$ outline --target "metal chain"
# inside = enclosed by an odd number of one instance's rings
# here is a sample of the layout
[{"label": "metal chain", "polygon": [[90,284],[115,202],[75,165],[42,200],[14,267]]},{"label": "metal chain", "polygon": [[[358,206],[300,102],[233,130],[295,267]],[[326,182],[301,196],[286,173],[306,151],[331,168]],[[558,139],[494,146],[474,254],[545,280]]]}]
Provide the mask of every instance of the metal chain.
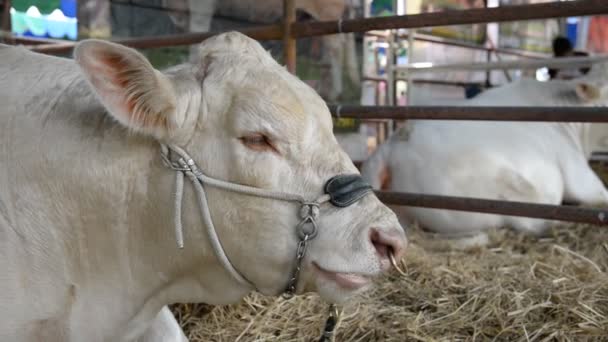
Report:
[{"label": "metal chain", "polygon": [[[289,281],[287,289],[283,294],[283,298],[288,299],[292,298],[295,294],[299,275],[304,257],[306,253],[308,242],[314,238],[318,231],[316,220],[319,214],[319,207],[318,203],[303,203],[300,213],[302,219],[297,228],[297,233],[300,238],[297,249],[294,271]],[[322,333],[319,342],[332,342],[339,317],[339,313],[336,305],[332,303],[329,307],[329,313]]]},{"label": "metal chain", "polygon": [[318,342],[329,342],[333,341],[335,331],[338,321],[340,313],[337,308],[336,304],[329,304],[329,311],[322,334]]},{"label": "metal chain", "polygon": [[[298,244],[295,265],[293,274],[289,281],[287,289],[282,295],[284,299],[290,299],[295,296],[298,277],[301,270],[301,265],[306,253],[308,243],[310,240],[309,235],[305,234]],[[330,304],[328,316],[326,320],[324,328],[320,338],[318,342],[332,342],[339,317],[339,312],[335,304]],[[314,220],[310,221],[314,223]]]},{"label": "metal chain", "polygon": [[287,288],[283,294],[283,298],[288,299],[292,298],[295,294],[299,275],[304,257],[305,257],[307,246],[309,241],[315,238],[318,232],[318,228],[316,223],[316,219],[319,214],[319,204],[314,202],[301,203],[300,214],[301,220],[296,228],[296,232],[301,240],[298,243],[295,264],[294,270],[288,284]]},{"label": "metal chain", "polygon": [[292,276],[289,281],[288,286],[286,290],[283,294],[283,298],[288,299],[292,298],[295,295],[296,291],[297,282],[301,268],[302,262],[305,256],[307,246],[309,239],[309,235],[304,235],[303,239],[299,241],[297,248],[296,260],[294,270]]}]

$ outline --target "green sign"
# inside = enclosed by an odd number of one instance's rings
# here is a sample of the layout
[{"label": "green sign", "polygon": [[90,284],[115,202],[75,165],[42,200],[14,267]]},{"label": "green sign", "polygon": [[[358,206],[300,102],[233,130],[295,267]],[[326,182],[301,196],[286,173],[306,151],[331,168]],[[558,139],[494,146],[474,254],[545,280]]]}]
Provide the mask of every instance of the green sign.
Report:
[{"label": "green sign", "polygon": [[54,10],[60,7],[60,0],[12,0],[11,4],[14,9],[21,12],[26,12],[30,6],[36,6],[41,14],[50,14]]}]

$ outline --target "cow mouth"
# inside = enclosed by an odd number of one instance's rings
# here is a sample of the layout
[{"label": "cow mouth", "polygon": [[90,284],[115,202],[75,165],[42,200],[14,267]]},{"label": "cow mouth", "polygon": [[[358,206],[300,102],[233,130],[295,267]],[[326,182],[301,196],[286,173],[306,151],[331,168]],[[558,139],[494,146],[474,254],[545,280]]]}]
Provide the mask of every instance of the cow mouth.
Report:
[{"label": "cow mouth", "polygon": [[322,276],[322,277],[335,283],[339,286],[345,289],[350,290],[355,290],[359,289],[368,285],[373,281],[371,276],[358,273],[335,272],[327,270],[321,267],[315,262],[312,263],[314,270]]}]

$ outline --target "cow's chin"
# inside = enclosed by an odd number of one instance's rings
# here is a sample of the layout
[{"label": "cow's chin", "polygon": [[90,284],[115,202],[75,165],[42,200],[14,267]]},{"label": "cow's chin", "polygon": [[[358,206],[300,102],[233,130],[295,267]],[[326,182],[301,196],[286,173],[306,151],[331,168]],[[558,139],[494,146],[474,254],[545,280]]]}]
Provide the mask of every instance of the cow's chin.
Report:
[{"label": "cow's chin", "polygon": [[[341,304],[358,295],[370,289],[373,285],[375,275],[367,275],[356,273],[333,272],[325,269],[314,262],[306,264],[299,280],[297,294],[312,293],[317,293],[325,302],[332,303]],[[281,281],[273,285],[260,287],[256,290],[265,296],[278,296],[284,293],[286,282]],[[275,286],[278,284],[284,284],[280,286]]]},{"label": "cow's chin", "polygon": [[332,303],[341,304],[350,299],[366,291],[372,287],[373,281],[373,276],[357,273],[351,273],[333,272],[324,268],[313,262],[311,266],[314,277],[314,282],[315,290],[323,300]]}]

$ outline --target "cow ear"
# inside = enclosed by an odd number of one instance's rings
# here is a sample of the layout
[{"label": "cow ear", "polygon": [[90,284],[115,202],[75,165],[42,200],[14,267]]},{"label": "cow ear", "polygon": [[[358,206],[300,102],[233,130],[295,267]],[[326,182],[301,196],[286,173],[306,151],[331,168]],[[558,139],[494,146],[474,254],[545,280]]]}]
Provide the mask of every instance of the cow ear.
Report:
[{"label": "cow ear", "polygon": [[580,100],[584,102],[588,102],[593,101],[599,99],[601,93],[600,88],[593,84],[585,82],[581,82],[576,85],[576,93]]},{"label": "cow ear", "polygon": [[158,139],[166,138],[177,125],[176,112],[176,94],[171,80],[153,67],[145,57],[135,50],[121,45],[99,40],[84,40],[77,45],[74,52],[74,57],[95,92],[112,117],[131,130],[154,136]]}]

